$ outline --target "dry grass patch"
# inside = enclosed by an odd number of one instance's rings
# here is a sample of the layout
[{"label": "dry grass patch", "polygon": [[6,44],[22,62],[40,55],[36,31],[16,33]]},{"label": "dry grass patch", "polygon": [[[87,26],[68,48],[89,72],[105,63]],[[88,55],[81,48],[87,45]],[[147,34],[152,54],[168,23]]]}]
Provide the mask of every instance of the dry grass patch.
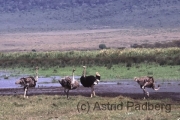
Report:
[{"label": "dry grass patch", "polygon": [[[29,99],[24,99],[23,96],[1,96],[0,119],[4,119],[25,120],[23,119],[32,120],[30,119],[37,120],[41,119],[45,120],[49,120],[56,119],[54,120],[67,119],[79,120],[88,119],[86,120],[93,119],[128,119],[126,120],[135,119],[139,119],[143,120],[150,119],[176,119],[179,117],[180,109],[178,102],[167,99],[165,100],[136,100],[129,98],[121,96],[112,98],[106,97],[98,97],[92,98],[80,96],[71,96],[69,101],[66,98],[66,96],[59,96],[57,95],[53,96],[41,95],[36,96],[30,96]],[[143,110],[141,107],[139,111],[134,105],[138,105],[142,106],[144,103],[148,102],[154,106],[163,104],[166,105],[171,104],[171,109],[160,108],[160,110],[155,109],[149,110]],[[124,106],[118,108],[119,103]],[[126,108],[129,106],[132,106],[134,103],[133,107]],[[88,107],[90,107],[87,113]],[[85,104],[85,106],[81,105]]]}]

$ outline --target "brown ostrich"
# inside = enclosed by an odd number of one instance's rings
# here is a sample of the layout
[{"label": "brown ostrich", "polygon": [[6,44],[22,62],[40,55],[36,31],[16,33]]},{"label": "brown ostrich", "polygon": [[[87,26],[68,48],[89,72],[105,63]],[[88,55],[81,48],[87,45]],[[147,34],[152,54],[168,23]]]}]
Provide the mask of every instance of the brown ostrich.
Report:
[{"label": "brown ostrich", "polygon": [[144,77],[138,77],[140,78],[135,77],[134,80],[139,84],[141,89],[143,89],[144,95],[144,100],[145,98],[145,93],[149,98],[149,91],[148,93],[145,89],[145,87],[154,89],[156,91],[160,89],[160,85],[158,85],[158,88],[155,88],[154,78],[152,77],[146,76],[142,76]]},{"label": "brown ostrich", "polygon": [[86,76],[86,66],[83,66],[84,70],[83,69],[83,73],[80,79],[81,84],[85,87],[91,87],[91,97],[95,96],[94,85],[95,87],[96,83],[97,85],[100,80],[100,75],[97,71],[96,74],[96,76],[90,75],[91,76]]},{"label": "brown ostrich", "polygon": [[28,98],[27,94],[29,86],[30,87],[35,87],[36,85],[37,80],[38,82],[38,69],[40,68],[37,67],[35,68],[36,72],[36,76],[34,77],[29,76],[31,77],[25,77],[21,78],[15,82],[15,84],[19,84],[23,86],[24,86],[24,98],[27,97]]},{"label": "brown ostrich", "polygon": [[66,76],[66,77],[61,79],[60,81],[59,79],[59,83],[63,86],[61,87],[64,87],[64,92],[66,93],[67,97],[68,100],[69,98],[69,90],[71,90],[75,89],[79,87],[79,83],[76,79],[75,81],[74,74],[75,69],[73,69],[72,74],[72,78],[68,76]]}]

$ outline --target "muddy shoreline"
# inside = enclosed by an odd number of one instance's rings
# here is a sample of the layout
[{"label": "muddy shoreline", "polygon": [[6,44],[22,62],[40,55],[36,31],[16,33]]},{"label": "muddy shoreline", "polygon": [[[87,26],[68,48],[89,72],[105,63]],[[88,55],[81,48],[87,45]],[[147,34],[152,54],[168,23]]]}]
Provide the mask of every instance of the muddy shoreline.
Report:
[{"label": "muddy shoreline", "polygon": [[[120,96],[129,97],[135,99],[142,99],[143,97],[143,93],[142,89],[139,88],[138,85],[133,87],[128,85],[109,84],[100,84],[96,86],[95,87],[96,95],[102,97],[115,97]],[[180,86],[177,85],[177,87],[174,86],[173,88],[176,88],[176,91],[170,89],[173,87],[169,85],[168,87],[162,87],[159,91],[155,91],[151,89],[147,88],[146,90],[150,93],[150,95],[149,99],[171,99],[174,101],[179,101],[180,103]],[[29,89],[28,96],[37,95],[65,95],[64,90],[59,84],[59,87],[52,86],[52,87],[40,87],[31,88]],[[18,87],[20,88],[0,88],[0,96],[12,95],[15,96],[19,95],[23,95],[23,87]],[[71,90],[69,95],[72,96],[76,96],[81,95],[86,97],[90,97],[90,92],[91,92],[90,88],[86,88],[82,86],[79,87],[79,88],[75,90]]]},{"label": "muddy shoreline", "polygon": [[[136,82],[132,79],[121,79],[117,80],[113,80],[115,81],[110,80],[106,81],[101,80],[99,84],[95,86],[95,91],[97,96],[106,97],[115,97],[120,96],[129,97],[135,99],[142,99],[143,97],[143,91],[140,87],[137,82]],[[155,82],[156,88],[158,84],[159,86],[160,84],[160,90],[156,91],[150,88],[146,88],[146,89],[150,94],[150,99],[171,99],[175,101],[180,101],[180,80],[156,80]],[[28,96],[37,95],[65,95],[64,90],[64,88],[60,85],[58,81],[61,77],[59,76],[52,76],[48,77],[39,77],[39,79],[37,83],[35,88],[29,88],[28,95]],[[15,81],[21,76],[17,76],[15,77],[10,77],[7,79],[2,78],[4,77],[0,77],[0,96],[9,95],[15,96],[18,95],[23,95],[24,91],[23,90],[23,86],[15,84]],[[74,96],[81,95],[86,97],[90,97],[91,88],[87,88],[83,87],[80,83],[80,87],[74,90],[70,90],[70,96]],[[80,76],[75,76],[75,80],[76,79],[80,82],[79,80]],[[0,72],[3,76],[6,73]],[[55,79],[56,82],[52,82],[52,79]]]}]

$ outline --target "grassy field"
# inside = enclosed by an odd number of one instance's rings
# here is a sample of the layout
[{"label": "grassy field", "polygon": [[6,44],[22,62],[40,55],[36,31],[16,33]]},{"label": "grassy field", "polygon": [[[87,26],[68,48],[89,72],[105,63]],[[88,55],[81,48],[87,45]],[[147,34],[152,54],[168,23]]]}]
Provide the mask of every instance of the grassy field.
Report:
[{"label": "grassy field", "polygon": [[71,75],[72,68],[74,67],[76,70],[75,74],[80,77],[83,69],[82,66],[85,65],[87,66],[87,75],[90,74],[94,75],[97,70],[101,75],[103,80],[110,80],[123,79],[134,78],[134,76],[143,76],[148,75],[153,76],[157,79],[163,79],[180,80],[179,70],[180,71],[179,67],[180,63],[180,48],[158,48],[154,49],[144,48],[139,48],[137,49],[126,49],[122,50],[116,49],[112,49],[96,51],[75,51],[61,52],[55,51],[57,52],[26,52],[20,53],[16,52],[10,53],[0,53],[0,61],[1,65],[0,69],[4,70],[15,71],[19,71],[20,73],[27,74],[27,73],[33,75],[35,70],[33,70],[35,66],[39,66],[39,76],[62,76]]},{"label": "grassy field", "polygon": [[23,52],[19,53],[19,52],[0,53],[0,63],[1,67],[5,67],[14,66],[19,67],[23,66],[25,67],[29,67],[37,65],[43,67],[49,67],[56,66],[60,67],[84,65],[89,65],[93,66],[98,65],[109,65],[122,63],[126,63],[129,67],[134,63],[138,64],[141,63],[154,63],[152,62],[162,65],[180,65],[180,48],[174,47],[172,48],[153,48],[155,49],[147,48],[141,48],[135,49],[131,48],[127,49],[120,50],[122,49],[110,49],[91,51],[70,51],[62,52],[58,51],[48,52]]},{"label": "grassy field", "polygon": [[69,119],[76,120],[82,120],[86,119],[88,120],[92,119],[105,120],[113,120],[117,119],[132,120],[130,119],[139,120],[143,120],[160,119],[167,120],[172,119],[176,120],[176,119],[180,118],[180,110],[178,102],[173,101],[169,99],[157,100],[142,100],[138,99],[136,100],[120,96],[114,98],[104,97],[99,97],[91,98],[80,96],[71,96],[68,101],[65,96],[60,96],[56,95],[52,96],[42,95],[32,96],[28,99],[23,99],[23,96],[1,96],[0,99],[1,103],[0,112],[0,119],[3,120],[11,120],[9,119],[18,120],[63,120]]},{"label": "grassy field", "polygon": [[[117,64],[119,65],[105,66],[87,66],[87,75],[95,75],[95,71],[96,73],[98,71],[101,75],[101,80],[104,81],[111,81],[123,79],[133,79],[136,75],[136,77],[141,76],[147,76],[145,75],[153,76],[157,80],[180,80],[180,76],[179,74],[180,70],[180,66],[179,65],[173,66],[167,65],[161,66],[157,64],[134,64],[130,67],[126,67],[126,64]],[[57,67],[43,68],[39,68],[39,75],[42,76],[46,77],[53,76],[71,76],[72,74],[72,72],[73,66],[69,66],[65,67]],[[35,74],[34,69],[32,68],[27,68],[21,67],[19,68],[6,68],[6,72],[7,71],[11,72],[8,74],[11,76],[18,76],[18,74],[26,74],[34,76]],[[75,75],[77,76],[81,76],[82,74],[83,69],[82,66],[74,66],[75,70],[76,68]],[[1,70],[2,70],[4,71],[5,70],[1,68]]]}]

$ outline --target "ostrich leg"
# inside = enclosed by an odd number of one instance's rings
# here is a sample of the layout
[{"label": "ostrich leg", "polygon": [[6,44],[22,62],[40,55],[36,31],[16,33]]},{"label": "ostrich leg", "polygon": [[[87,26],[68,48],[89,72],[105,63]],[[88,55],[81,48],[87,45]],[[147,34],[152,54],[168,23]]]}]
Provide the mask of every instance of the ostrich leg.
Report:
[{"label": "ostrich leg", "polygon": [[93,96],[93,87],[91,85],[91,99]]},{"label": "ostrich leg", "polygon": [[91,97],[95,96],[94,85],[92,85],[91,88]]},{"label": "ostrich leg", "polygon": [[145,89],[145,87],[148,83],[147,81],[142,87],[142,89]]},{"label": "ostrich leg", "polygon": [[95,94],[94,88],[94,84],[93,86],[93,96],[97,96]]},{"label": "ostrich leg", "polygon": [[146,99],[145,96],[146,94],[149,98],[149,92],[146,91],[144,87],[143,89],[144,95],[144,99]]},{"label": "ostrich leg", "polygon": [[24,93],[24,99],[26,96],[27,88],[25,88]]},{"label": "ostrich leg", "polygon": [[69,99],[69,88],[67,91],[67,99]]},{"label": "ostrich leg", "polygon": [[66,88],[64,88],[64,93],[67,93]]},{"label": "ostrich leg", "polygon": [[28,88],[28,86],[25,86],[24,89],[24,98],[27,97],[28,98],[27,94]]}]

